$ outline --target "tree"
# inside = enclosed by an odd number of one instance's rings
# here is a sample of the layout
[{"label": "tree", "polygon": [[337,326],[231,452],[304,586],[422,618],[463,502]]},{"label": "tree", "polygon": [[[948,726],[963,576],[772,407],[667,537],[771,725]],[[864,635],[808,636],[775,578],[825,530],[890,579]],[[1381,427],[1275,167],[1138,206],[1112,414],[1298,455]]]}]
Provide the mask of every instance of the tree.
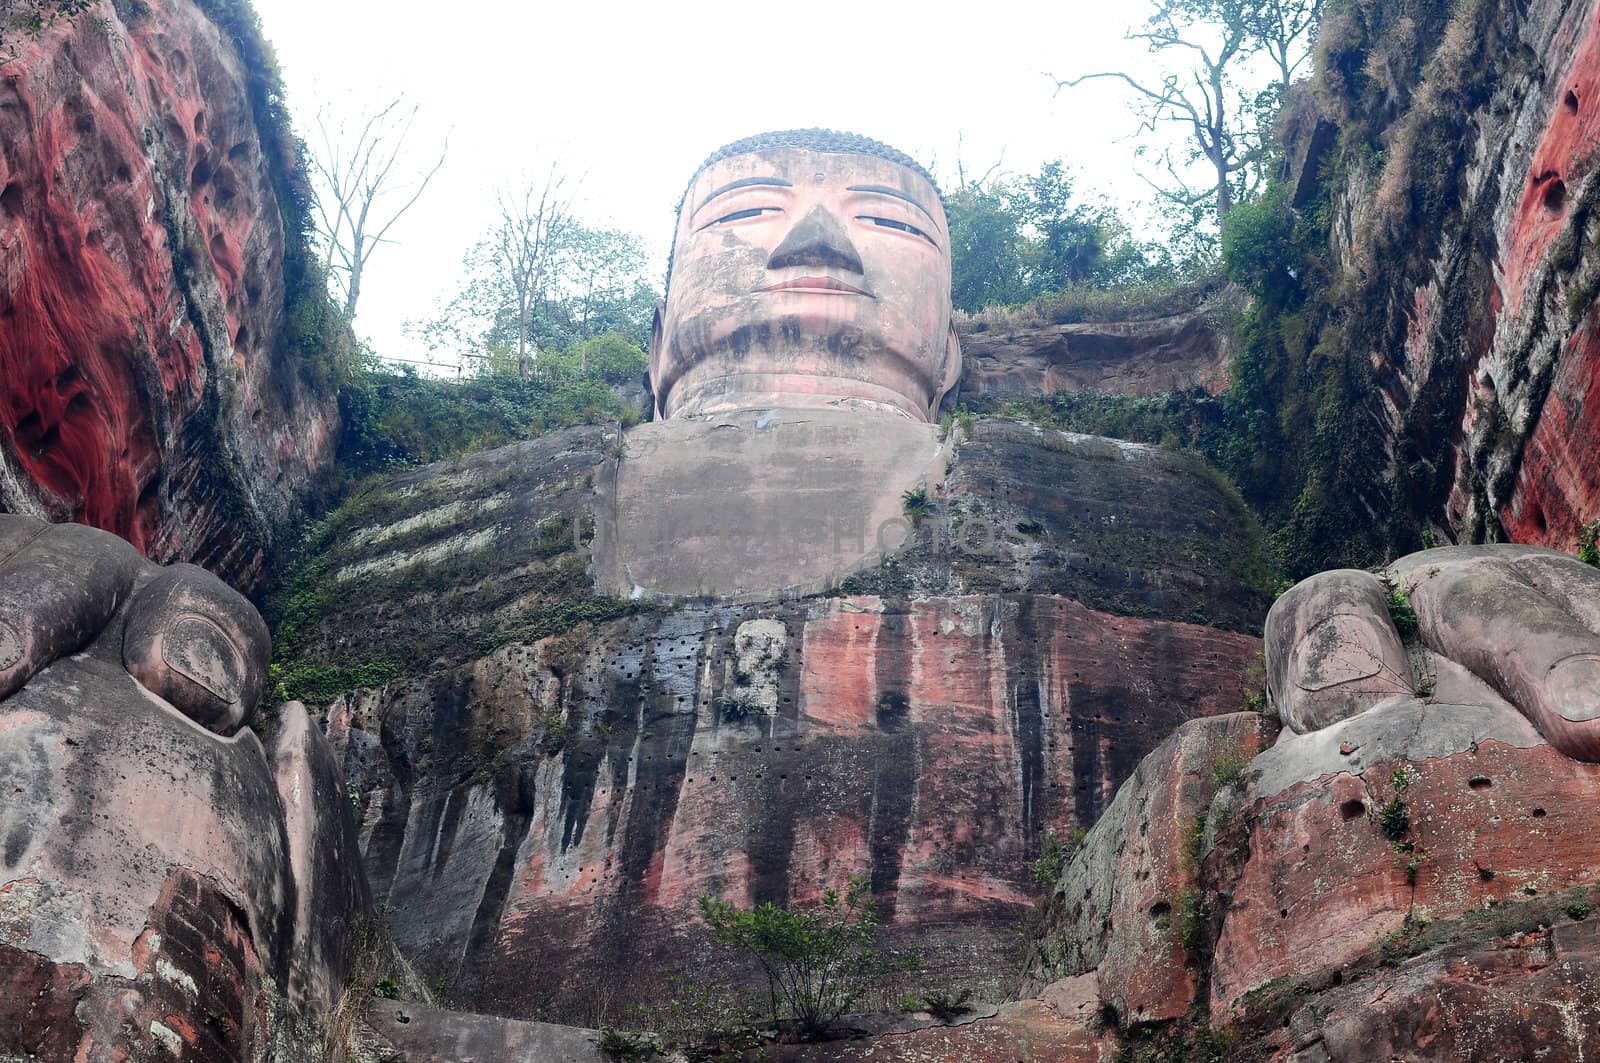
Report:
[{"label": "tree", "polygon": [[565,326],[573,342],[609,333],[621,334],[642,347],[647,342],[657,294],[646,278],[647,260],[639,239],[631,233],[609,228],[591,228],[575,223],[567,233],[558,265],[554,296],[565,309]]},{"label": "tree", "polygon": [[568,351],[595,337],[616,334],[633,346],[645,345],[658,293],[649,278],[646,257],[638,237],[618,230],[586,226],[573,215],[563,194],[561,176],[553,171],[543,189],[526,188],[515,195],[501,196],[501,219],[465,255],[462,287],[430,320],[408,326],[434,349],[445,348],[478,360],[482,368],[514,363],[519,376],[526,380],[552,352]]},{"label": "tree", "polygon": [[516,192],[502,193],[499,198],[500,221],[490,239],[498,270],[513,301],[518,372],[523,381],[528,379],[530,324],[536,301],[542,294],[552,263],[570,220],[570,198],[565,195],[566,176],[553,164],[535,198],[536,186],[528,181]]},{"label": "tree", "polygon": [[320,142],[307,160],[318,182],[317,213],[318,232],[325,244],[325,265],[331,282],[337,286],[348,319],[355,319],[366,264],[396,222],[416,203],[443,164],[448,150],[447,139],[432,166],[405,181],[396,170],[419,108],[402,109],[403,99],[398,97],[362,120],[358,129],[340,123],[331,130],[321,110],[316,119]]},{"label": "tree", "polygon": [[708,895],[698,897],[699,913],[718,941],[735,946],[754,957],[767,977],[772,1014],[775,1022],[784,1006],[798,1022],[804,1036],[815,1037],[857,1003],[876,980],[892,968],[873,951],[873,940],[879,921],[876,903],[869,898],[868,880],[854,875],[843,892],[831,887],[825,890],[817,907],[803,912],[779,907],[769,902],[747,910]]},{"label": "tree", "polygon": [[1013,304],[1074,285],[1128,279],[1139,274],[1145,262],[1144,248],[1131,239],[1115,210],[1102,202],[1084,202],[1076,196],[1071,173],[1060,161],[1046,162],[1037,173],[1016,178],[991,179],[992,172],[979,182],[963,182],[947,199],[952,251],[952,295],[954,306],[973,313],[987,305]]},{"label": "tree", "polygon": [[[1209,199],[1212,217],[1220,224],[1238,197],[1240,180],[1252,178],[1263,153],[1261,130],[1308,56],[1324,0],[1161,0],[1141,30],[1129,32],[1128,39],[1143,41],[1165,67],[1158,82],[1119,70],[1095,72],[1057,81],[1057,91],[1101,78],[1124,81],[1139,97],[1139,130],[1152,133],[1174,122],[1185,130],[1188,149],[1177,159],[1169,148],[1161,150],[1162,181],[1150,183],[1172,207],[1192,212]],[[1263,90],[1251,86],[1250,59],[1263,52],[1273,64],[1277,74]],[[1185,165],[1204,162],[1211,178],[1203,191],[1192,191],[1179,170]]]},{"label": "tree", "polygon": [[1277,78],[1273,90],[1279,103],[1311,55],[1311,49],[1323,10],[1323,0],[1259,0],[1243,8],[1242,17],[1247,31],[1277,68]]},{"label": "tree", "polygon": [[973,186],[958,189],[947,198],[952,260],[952,300],[955,307],[974,313],[986,305],[1013,303],[1023,300],[1020,221],[1011,211],[1002,192],[994,187]]}]

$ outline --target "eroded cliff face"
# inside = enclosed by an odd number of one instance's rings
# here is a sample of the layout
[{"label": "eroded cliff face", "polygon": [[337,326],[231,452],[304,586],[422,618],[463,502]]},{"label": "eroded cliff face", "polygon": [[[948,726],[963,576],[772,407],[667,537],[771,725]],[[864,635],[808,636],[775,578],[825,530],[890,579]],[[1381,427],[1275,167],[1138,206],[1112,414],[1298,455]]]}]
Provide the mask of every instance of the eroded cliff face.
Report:
[{"label": "eroded cliff face", "polygon": [[157,560],[194,560],[246,588],[259,581],[264,553],[292,519],[329,450],[336,413],[331,389],[312,386],[311,352],[291,348],[286,338],[285,266],[299,233],[287,233],[273,174],[291,176],[298,163],[287,146],[261,130],[265,75],[242,60],[239,41],[187,2],[102,9],[22,45],[0,79],[0,366],[6,384],[0,404],[0,508],[85,523],[116,532]]},{"label": "eroded cliff face", "polygon": [[1493,1059],[1507,1053],[1576,1061],[1595,1051],[1600,1010],[1600,963],[1593,912],[1600,887],[1600,858],[1582,828],[1597,799],[1595,766],[1566,760],[1519,719],[1482,706],[1414,703],[1371,710],[1307,738],[1286,734],[1259,756],[1250,753],[1276,736],[1260,716],[1236,714],[1189,722],[1146,759],[1063,871],[1030,960],[1025,994],[1045,999],[1069,986],[1090,993],[1092,1006],[1178,1056],[1191,1045],[1229,1046],[1229,1058],[1262,1060]]},{"label": "eroded cliff face", "polygon": [[1300,207],[1328,193],[1334,276],[1346,314],[1338,333],[1324,332],[1358,366],[1370,366],[1374,388],[1358,401],[1383,430],[1364,486],[1352,480],[1359,519],[1387,532],[1391,553],[1415,548],[1419,529],[1460,542],[1512,541],[1572,550],[1581,526],[1600,517],[1600,351],[1595,295],[1600,289],[1600,251],[1593,222],[1600,191],[1595,166],[1600,139],[1600,17],[1590,0],[1540,0],[1524,6],[1429,4],[1411,15],[1350,6],[1329,11],[1318,78],[1288,115]]},{"label": "eroded cliff face", "polygon": [[1011,927],[1033,902],[1028,866],[1049,831],[1063,836],[1097,818],[1140,758],[1184,719],[1237,710],[1260,642],[1241,628],[1263,608],[1255,534],[1245,510],[1187,455],[1002,422],[979,422],[957,446],[942,492],[904,550],[827,593],[734,604],[709,600],[619,602],[593,595],[589,547],[608,465],[629,460],[607,429],[583,428],[402,475],[351,503],[328,544],[293,615],[288,683],[359,679],[365,667],[396,678],[334,699],[326,720],[362,802],[364,862],[399,941],[460,1006],[577,1022],[665,996],[668,973],[740,969],[696,930],[695,898],[705,892],[740,903],[802,900],[854,873],[867,876],[886,917],[889,946],[922,954],[930,983],[1001,986],[1014,964]]},{"label": "eroded cliff face", "polygon": [[1050,323],[1026,320],[989,322],[980,318],[963,321],[959,331],[965,367],[958,398],[964,401],[1023,398],[1082,391],[1128,396],[1148,396],[1170,391],[1201,388],[1214,394],[1225,388],[1227,364],[1232,355],[1231,324],[1240,309],[1241,293],[1228,289],[1192,311],[1096,323]]}]

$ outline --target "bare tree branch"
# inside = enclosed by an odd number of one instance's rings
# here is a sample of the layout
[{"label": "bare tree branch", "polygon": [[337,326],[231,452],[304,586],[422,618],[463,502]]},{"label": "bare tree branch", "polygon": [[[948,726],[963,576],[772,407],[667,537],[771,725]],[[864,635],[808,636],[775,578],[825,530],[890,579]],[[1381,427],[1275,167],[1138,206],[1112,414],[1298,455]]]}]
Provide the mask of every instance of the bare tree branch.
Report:
[{"label": "bare tree branch", "polygon": [[447,136],[434,162],[404,182],[397,178],[397,167],[405,155],[406,143],[420,108],[416,104],[403,111],[404,97],[397,97],[370,114],[353,131],[341,123],[331,127],[323,110],[315,118],[319,138],[310,156],[310,167],[321,186],[317,204],[317,224],[325,246],[325,267],[344,300],[347,317],[355,318],[366,267],[378,245],[389,241],[388,233],[421,197],[445,161],[449,149]]}]

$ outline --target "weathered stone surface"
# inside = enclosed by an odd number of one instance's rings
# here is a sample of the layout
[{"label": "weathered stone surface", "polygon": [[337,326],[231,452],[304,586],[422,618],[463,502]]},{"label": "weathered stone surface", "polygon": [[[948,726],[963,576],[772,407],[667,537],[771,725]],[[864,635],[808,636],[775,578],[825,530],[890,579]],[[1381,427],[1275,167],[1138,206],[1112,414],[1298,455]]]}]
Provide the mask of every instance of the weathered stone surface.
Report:
[{"label": "weathered stone surface", "polygon": [[1340,1063],[1399,1058],[1420,1061],[1485,1061],[1520,1058],[1572,1062],[1591,1058],[1600,1045],[1600,921],[1590,920],[1443,948],[1390,969],[1381,969],[1359,983],[1321,993],[1291,1014],[1284,1028],[1267,1039],[1262,1057],[1304,1063]]},{"label": "weathered stone surface", "polygon": [[[465,663],[508,641],[534,640],[586,617],[602,620],[638,606],[591,596],[590,552],[597,525],[609,522],[606,491],[618,450],[615,430],[580,426],[527,442],[399,474],[358,497],[325,528],[325,544],[306,579],[315,582],[314,607],[276,631],[278,655],[295,663],[394,660],[410,672]],[[1256,631],[1269,603],[1257,532],[1246,510],[1189,454],[985,419],[946,453],[944,490],[930,492],[931,507],[904,547],[881,567],[858,572],[839,586],[891,597],[1029,592],[1063,595],[1104,611]],[[911,524],[902,511],[891,537]]]},{"label": "weathered stone surface", "polygon": [[322,662],[400,658],[409,670],[456,664],[481,657],[505,639],[535,639],[554,630],[552,615],[590,597],[589,547],[595,531],[594,508],[603,464],[613,460],[619,438],[614,430],[584,425],[525,442],[398,474],[349,502],[325,529],[323,550],[306,576],[313,608],[274,631],[279,658]]},{"label": "weathered stone surface", "polygon": [[19,34],[0,93],[0,361],[0,509],[92,524],[124,536],[155,560],[193,560],[243,587],[259,580],[263,553],[294,518],[314,474],[331,454],[332,389],[310,386],[305,352],[285,348],[283,333],[285,235],[270,170],[297,165],[293,158],[268,158],[251,108],[254,78],[231,39],[186,0],[123,16],[108,8],[45,32],[36,43]]},{"label": "weathered stone surface", "polygon": [[942,198],[926,170],[895,149],[859,136],[816,128],[762,134],[729,144],[713,153],[692,178],[680,205],[665,297],[650,343],[651,386],[662,418],[751,410],[849,407],[890,411],[917,421],[930,421],[961,372],[960,352],[951,323],[951,243]]},{"label": "weathered stone surface", "polygon": [[[471,666],[338,702],[329,723],[369,801],[363,829],[369,872],[403,946],[440,970],[474,1006],[558,1015],[600,992],[640,993],[649,975],[684,963],[696,894],[757,901],[795,898],[856,872],[867,874],[888,919],[893,944],[916,948],[945,979],[989,983],[1003,964],[1004,929],[1029,902],[1026,864],[1043,833],[1093,821],[1139,756],[1186,715],[1227,711],[1242,702],[1242,673],[1255,652],[1254,639],[1190,625],[1109,616],[1059,597],[976,597],[899,602],[873,598],[823,599],[777,606],[679,608],[528,646],[512,645]],[[740,634],[759,624],[782,630],[754,662],[739,663]],[[563,720],[559,754],[546,756],[553,720]]]},{"label": "weathered stone surface", "polygon": [[1299,734],[1313,732],[1360,712],[1382,699],[1414,694],[1410,665],[1400,638],[1387,614],[1388,591],[1375,575],[1362,571],[1345,569],[1324,572],[1295,586],[1273,603],[1266,624],[1269,693],[1287,728]]},{"label": "weathered stone surface", "polygon": [[1127,1026],[1182,1017],[1194,1004],[1202,981],[1188,953],[1202,937],[1201,849],[1208,811],[1219,788],[1231,782],[1262,745],[1263,720],[1257,713],[1238,713],[1186,723],[1143,760],[1083,842],[1057,883],[1040,936],[1042,943],[1030,957],[1024,992],[1038,992],[1049,979],[1093,975],[1098,997]]},{"label": "weathered stone surface", "polygon": [[149,1060],[177,1058],[205,1063],[228,1063],[248,1059],[301,1060],[307,1043],[288,1029],[291,1021],[271,1008],[277,992],[270,959],[257,953],[248,916],[210,879],[181,868],[163,884],[135,946],[129,973],[92,976],[83,965],[53,962],[36,953],[0,943],[0,979],[10,992],[0,998],[0,1053],[47,1060]]},{"label": "weathered stone surface", "polygon": [[[1600,880],[1600,848],[1588,842],[1578,824],[1590,817],[1600,794],[1600,776],[1594,766],[1572,763],[1546,744],[1523,748],[1483,739],[1450,756],[1412,758],[1396,732],[1387,737],[1388,758],[1341,775],[1321,776],[1258,799],[1247,808],[1249,858],[1231,885],[1233,900],[1224,917],[1211,968],[1212,1004],[1217,1015],[1237,1011],[1249,993],[1280,977],[1313,982],[1358,962],[1416,918],[1442,920],[1491,905],[1550,893]],[[1386,830],[1382,812],[1396,798],[1404,804],[1409,823],[1404,831]],[[1291,741],[1259,758],[1268,766],[1277,757],[1294,755]],[[1396,789],[1395,773],[1405,770],[1404,791]],[[1396,850],[1396,840],[1414,847]]]},{"label": "weathered stone surface", "polygon": [[[1490,1058],[1506,1043],[1544,1046],[1540,1057],[1579,1058],[1586,1035],[1574,1017],[1600,1005],[1585,954],[1557,965],[1547,939],[1551,920],[1586,918],[1600,874],[1600,850],[1579,829],[1600,800],[1600,769],[1541,736],[1540,678],[1559,669],[1593,640],[1594,574],[1565,554],[1514,546],[1439,549],[1404,558],[1387,573],[1416,603],[1417,627],[1403,646],[1390,625],[1381,585],[1367,573],[1331,572],[1307,581],[1280,598],[1267,624],[1266,665],[1273,700],[1292,708],[1312,678],[1349,684],[1350,703],[1317,707],[1249,762],[1218,760],[1219,745],[1249,748],[1233,721],[1255,735],[1253,719],[1228,715],[1193,721],[1143,762],[1072,858],[1051,901],[1030,965],[1029,991],[1056,974],[1095,976],[1099,1001],[1129,1025],[1169,1022],[1197,1037],[1204,1026],[1225,1027],[1241,1059]],[[1339,674],[1338,660],[1367,629],[1379,630],[1369,656],[1391,668],[1395,691],[1365,687],[1370,667]],[[1401,977],[1381,968],[1440,943],[1454,943],[1449,963],[1415,963]],[[1539,928],[1530,954],[1509,955],[1492,937]],[[1180,761],[1185,747],[1208,750],[1210,786]],[[1343,641],[1318,634],[1340,624]],[[1311,1002],[1288,1019],[1300,997]]]},{"label": "weathered stone surface", "polygon": [[958,328],[965,367],[960,389],[963,400],[1024,398],[1064,391],[1087,391],[1142,396],[1198,387],[1217,393],[1226,384],[1226,367],[1233,353],[1227,329],[1214,326],[1212,319],[1225,304],[1212,303],[1191,312],[1155,319],[1120,322],[988,326],[981,322],[965,322]]},{"label": "weathered stone surface", "polygon": [[[240,727],[258,708],[267,662],[266,628],[248,602],[213,576],[187,563],[159,569],[111,534],[79,525],[51,525],[8,513],[0,516],[0,629],[21,634],[0,688],[0,771],[7,795],[0,805],[0,984],[17,991],[0,994],[0,1051],[86,1059],[301,1060],[317,1049],[317,1021],[338,998],[355,958],[354,930],[371,913],[339,766],[301,708],[293,705],[277,742],[277,779],[255,732]],[[286,829],[284,804],[293,810],[293,830]]]},{"label": "weathered stone surface", "polygon": [[[1449,13],[1459,25],[1418,38],[1410,71],[1391,70],[1396,83],[1371,113],[1297,117],[1305,135],[1290,155],[1318,150],[1315,140],[1359,129],[1403,148],[1377,167],[1355,153],[1302,165],[1296,202],[1310,203],[1334,161],[1341,176],[1333,189],[1331,242],[1338,270],[1353,278],[1375,273],[1372,245],[1387,247],[1386,286],[1371,292],[1358,312],[1381,317],[1394,342],[1348,353],[1371,362],[1379,383],[1364,399],[1386,438],[1365,503],[1366,517],[1380,522],[1399,496],[1420,520],[1459,542],[1514,541],[1571,550],[1581,525],[1600,516],[1600,469],[1592,458],[1600,437],[1600,345],[1596,344],[1595,281],[1600,265],[1588,230],[1600,184],[1593,157],[1600,138],[1600,39],[1592,0],[1539,0],[1518,8],[1435,9],[1441,30]],[[1474,64],[1426,58],[1448,40],[1480,52]],[[1463,159],[1459,181],[1437,182],[1438,159],[1452,168]],[[1413,17],[1396,11],[1383,16],[1391,37]],[[1418,209],[1446,222],[1417,232]],[[1327,74],[1331,86],[1343,83],[1343,70]],[[1434,206],[1412,206],[1431,196]]]},{"label": "weathered stone surface", "polygon": [[358,833],[341,765],[322,730],[311,721],[303,705],[295,701],[283,706],[271,746],[273,773],[286,827],[290,869],[295,888],[294,942],[290,954],[288,992],[298,1006],[320,1012],[337,1003],[346,989],[365,937],[376,935],[370,890],[362,867]]},{"label": "weathered stone surface", "polygon": [[833,1041],[811,1046],[779,1045],[765,1047],[763,1058],[796,1063],[821,1063],[825,1061],[884,1061],[888,1063],[1107,1063],[1119,1057],[1120,1047],[1112,1033],[1100,1027],[1096,1013],[1080,1014],[1080,1009],[1058,992],[1048,1000],[1029,1000],[1003,1006],[995,1017],[857,1040]]},{"label": "weathered stone surface", "polygon": [[367,1009],[366,1022],[386,1042],[383,1046],[398,1063],[602,1063],[609,1058],[597,1049],[597,1031],[553,1024],[522,1021],[449,1011],[419,1004],[377,1000]]},{"label": "weathered stone surface", "polygon": [[601,512],[596,560],[603,589],[617,596],[702,595],[750,600],[821,592],[835,587],[847,575],[881,560],[901,545],[912,531],[903,496],[909,491],[936,492],[954,444],[928,423],[846,410],[753,410],[701,418],[679,418],[636,426],[625,436],[626,456],[615,468],[614,508]]},{"label": "weathered stone surface", "polygon": [[[857,871],[868,875],[885,910],[893,946],[915,947],[950,982],[992,983],[1006,964],[1004,927],[1030,902],[1027,866],[1045,832],[1093,822],[1140,757],[1186,717],[1236,710],[1257,641],[1185,619],[1244,618],[1263,601],[1242,576],[1254,548],[1250,522],[1205,473],[1179,454],[1002,423],[981,423],[959,444],[943,491],[903,552],[855,577],[851,595],[758,602],[618,603],[523,578],[549,563],[582,576],[588,544],[571,542],[605,480],[588,475],[609,459],[603,432],[587,428],[404,476],[358,504],[325,563],[389,597],[327,606],[308,645],[338,646],[357,660],[423,644],[421,675],[339,700],[327,725],[365,802],[362,845],[378,903],[389,905],[400,943],[471,1006],[523,1015],[578,1017],[595,1001],[648,996],[647,975],[705,963],[692,912],[698,892],[756,901],[802,898]],[[539,561],[544,528],[567,519],[558,553]],[[504,646],[469,657],[455,632]],[[535,627],[565,614],[566,626]]]}]

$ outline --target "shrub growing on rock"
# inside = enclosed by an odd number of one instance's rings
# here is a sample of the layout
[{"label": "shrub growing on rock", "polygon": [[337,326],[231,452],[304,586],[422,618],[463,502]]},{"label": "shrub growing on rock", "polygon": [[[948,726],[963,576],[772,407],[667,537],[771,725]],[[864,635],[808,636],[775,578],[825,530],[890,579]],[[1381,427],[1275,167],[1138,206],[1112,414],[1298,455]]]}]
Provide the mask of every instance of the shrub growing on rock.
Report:
[{"label": "shrub growing on rock", "polygon": [[861,1000],[891,967],[872,947],[879,920],[877,905],[870,897],[868,880],[853,876],[844,890],[826,888],[817,907],[807,910],[786,909],[768,902],[749,910],[703,893],[698,899],[699,913],[718,941],[734,946],[754,957],[767,978],[773,1019],[777,1022],[785,1009],[797,1022],[803,1037],[816,1038]]}]

